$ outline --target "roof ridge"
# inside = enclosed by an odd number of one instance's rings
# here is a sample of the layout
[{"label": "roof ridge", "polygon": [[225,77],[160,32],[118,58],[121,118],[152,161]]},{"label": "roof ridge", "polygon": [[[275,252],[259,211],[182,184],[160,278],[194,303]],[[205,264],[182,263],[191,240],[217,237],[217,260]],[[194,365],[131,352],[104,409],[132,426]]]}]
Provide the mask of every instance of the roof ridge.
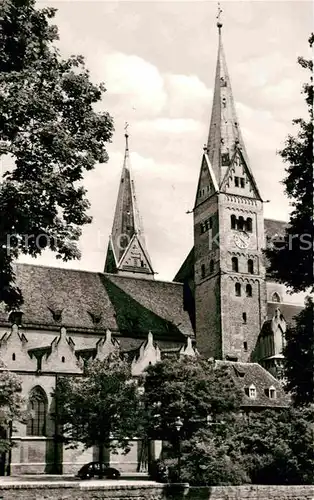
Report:
[{"label": "roof ridge", "polygon": [[120,275],[113,273],[98,273],[107,276],[111,276],[115,278],[122,279],[126,279],[128,280],[133,279],[138,281],[141,280],[144,282],[151,283],[163,283],[169,285],[176,285],[174,286],[180,285],[182,288],[183,284],[179,282],[178,282],[154,279],[155,280],[149,280],[146,278],[141,277],[143,276],[132,276]]},{"label": "roof ridge", "polygon": [[40,264],[36,264],[20,262],[16,262],[13,264],[19,267],[22,266],[50,269],[55,269],[62,270],[79,272],[83,273],[96,274],[103,274],[102,272],[98,271],[93,271],[81,269],[63,267],[57,266]]}]

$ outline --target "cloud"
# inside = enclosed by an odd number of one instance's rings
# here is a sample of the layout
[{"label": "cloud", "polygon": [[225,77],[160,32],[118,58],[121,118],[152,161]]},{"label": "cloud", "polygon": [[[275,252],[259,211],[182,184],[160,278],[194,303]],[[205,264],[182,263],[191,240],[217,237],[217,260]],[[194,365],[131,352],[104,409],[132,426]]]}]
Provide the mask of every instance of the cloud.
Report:
[{"label": "cloud", "polygon": [[[288,127],[277,119],[271,111],[260,108],[254,108],[238,102],[236,105],[245,143],[248,147],[248,149],[264,150],[272,151],[274,155],[284,139],[288,131]],[[271,129],[271,135],[269,132]]]},{"label": "cloud", "polygon": [[129,55],[121,53],[112,53],[105,56],[101,62],[101,73],[105,76],[106,86],[109,94],[128,95],[132,106],[140,111],[144,111],[152,114],[161,112],[166,103],[167,98],[164,86],[164,80],[157,67],[141,58],[135,55]]},{"label": "cloud", "polygon": [[171,74],[167,74],[165,77],[167,92],[168,90],[169,100],[168,111],[170,116],[174,116],[195,117],[200,116],[204,108],[209,110],[210,104],[212,100],[213,93],[212,89],[207,88],[205,84],[195,75]]},{"label": "cloud", "polygon": [[250,88],[261,88],[267,85],[275,84],[280,81],[282,81],[282,77],[291,72],[291,69],[295,69],[295,61],[286,57],[281,53],[277,51],[266,55],[256,55],[236,65],[237,73],[237,78],[245,79],[246,85]]},{"label": "cloud", "polygon": [[195,75],[164,73],[156,66],[149,61],[135,55],[130,55],[119,52],[111,52],[103,56],[99,53],[93,55],[98,64],[92,64],[93,68],[97,67],[97,73],[93,72],[98,81],[105,80],[107,90],[106,99],[112,96],[115,100],[115,105],[119,107],[118,96],[125,111],[129,108],[134,110],[137,115],[155,116],[160,115],[173,119],[181,119],[181,121],[172,122],[160,121],[152,125],[155,130],[163,130],[176,133],[181,131],[195,129],[195,124],[182,121],[188,119],[198,117],[204,108],[209,110],[213,92]]},{"label": "cloud", "polygon": [[134,129],[136,133],[146,132],[157,133],[175,134],[190,133],[199,133],[202,129],[202,124],[197,121],[192,119],[178,118],[159,118],[152,120],[144,120],[139,122],[135,125]]}]

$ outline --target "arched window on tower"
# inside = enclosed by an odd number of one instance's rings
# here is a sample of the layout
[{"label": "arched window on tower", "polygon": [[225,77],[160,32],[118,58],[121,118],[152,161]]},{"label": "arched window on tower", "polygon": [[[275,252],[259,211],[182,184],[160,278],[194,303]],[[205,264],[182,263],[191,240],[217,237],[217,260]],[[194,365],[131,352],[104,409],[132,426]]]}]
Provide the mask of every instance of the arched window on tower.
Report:
[{"label": "arched window on tower", "polygon": [[274,302],[280,303],[281,301],[279,294],[276,292],[275,292],[272,294],[271,301]]},{"label": "arched window on tower", "polygon": [[28,409],[30,413],[30,417],[27,423],[27,435],[32,436],[45,436],[46,432],[47,406],[47,397],[45,392],[40,386],[36,386],[30,393]]},{"label": "arched window on tower", "polygon": [[236,229],[236,217],[233,213],[231,216],[231,229]]},{"label": "arched window on tower", "polygon": [[252,288],[251,284],[247,284],[246,287],[246,296],[248,297],[252,297]]},{"label": "arched window on tower", "polygon": [[250,274],[254,274],[254,263],[252,259],[248,259],[248,273]]},{"label": "arched window on tower", "polygon": [[209,269],[210,273],[213,273],[214,271],[214,261],[212,258],[210,261]]},{"label": "arched window on tower", "polygon": [[202,279],[205,278],[206,270],[205,271],[205,266],[203,263],[201,266],[201,275]]},{"label": "arched window on tower", "polygon": [[243,231],[244,229],[244,220],[243,216],[240,216],[238,219],[238,230],[239,230]]},{"label": "arched window on tower", "polygon": [[235,295],[237,296],[241,296],[241,284],[239,283],[235,283]]},{"label": "arched window on tower", "polygon": [[246,219],[246,229],[248,232],[252,232],[252,217],[251,219],[250,217]]},{"label": "arched window on tower", "polygon": [[238,272],[238,258],[236,257],[232,257],[232,271],[237,272]]}]

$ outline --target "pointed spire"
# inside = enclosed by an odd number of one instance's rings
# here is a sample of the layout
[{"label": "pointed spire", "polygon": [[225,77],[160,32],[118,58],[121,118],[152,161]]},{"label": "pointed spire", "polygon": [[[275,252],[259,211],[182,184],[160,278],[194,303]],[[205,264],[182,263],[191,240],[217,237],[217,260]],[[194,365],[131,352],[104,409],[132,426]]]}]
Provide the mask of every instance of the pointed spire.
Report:
[{"label": "pointed spire", "polygon": [[[218,2],[217,28],[218,26],[218,54],[216,68],[215,82],[213,104],[207,146],[208,157],[210,162],[219,187],[220,188],[230,165],[235,155],[236,151],[240,151],[249,173],[253,177],[250,170],[249,163],[236,112],[234,100],[222,42],[222,26],[221,15],[222,11]],[[254,179],[252,180],[258,194],[258,191]]]},{"label": "pointed spire", "polygon": [[134,183],[131,173],[130,164],[128,122],[125,125],[125,150],[124,159],[118,195],[113,224],[107,254],[105,268],[105,272],[118,272],[123,271],[123,274],[128,273],[140,273],[144,275],[153,277],[153,272],[150,259],[146,248],[143,229],[138,209]]}]

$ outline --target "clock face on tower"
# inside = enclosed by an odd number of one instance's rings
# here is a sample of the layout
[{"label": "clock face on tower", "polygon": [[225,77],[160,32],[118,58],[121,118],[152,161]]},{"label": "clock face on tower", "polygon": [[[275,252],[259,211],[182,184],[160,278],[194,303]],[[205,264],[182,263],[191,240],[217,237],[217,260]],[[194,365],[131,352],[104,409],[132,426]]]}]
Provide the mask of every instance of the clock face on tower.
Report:
[{"label": "clock face on tower", "polygon": [[242,249],[248,248],[250,240],[250,239],[249,235],[245,232],[239,232],[241,233],[236,233],[234,236],[234,241],[237,246]]}]

